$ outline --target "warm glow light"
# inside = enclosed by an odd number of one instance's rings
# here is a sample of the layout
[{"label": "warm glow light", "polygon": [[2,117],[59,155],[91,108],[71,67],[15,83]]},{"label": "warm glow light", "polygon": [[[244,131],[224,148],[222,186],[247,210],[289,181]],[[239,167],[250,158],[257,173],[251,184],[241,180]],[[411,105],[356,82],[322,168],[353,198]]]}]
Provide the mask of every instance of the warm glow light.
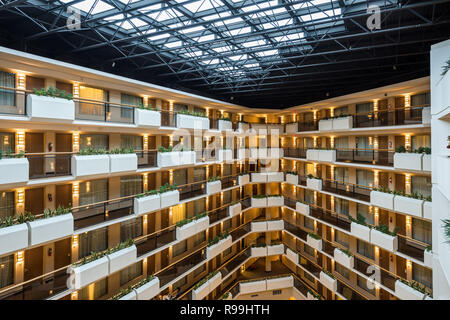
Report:
[{"label": "warm glow light", "polygon": [[20,153],[20,151],[25,151],[25,132],[23,131],[17,131],[17,149]]},{"label": "warm glow light", "polygon": [[25,89],[25,76],[26,78],[25,74],[19,73],[18,75],[17,73],[18,81],[18,89]]},{"label": "warm glow light", "polygon": [[72,193],[74,198],[79,196],[79,182],[74,182],[72,188]]},{"label": "warm glow light", "polygon": [[78,98],[79,96],[79,92],[80,86],[78,82],[74,82],[73,85],[73,97]]},{"label": "warm glow light", "polygon": [[24,201],[24,190],[22,189],[18,190],[17,191],[17,203],[20,205],[22,205]]},{"label": "warm glow light", "polygon": [[74,235],[72,238],[72,247],[77,247],[78,245],[78,235]]},{"label": "warm glow light", "polygon": [[24,251],[18,251],[17,254],[17,262],[18,264],[23,263],[24,259]]},{"label": "warm glow light", "polygon": [[410,103],[410,95],[408,94],[406,95],[405,96],[405,107],[407,108],[411,106]]}]

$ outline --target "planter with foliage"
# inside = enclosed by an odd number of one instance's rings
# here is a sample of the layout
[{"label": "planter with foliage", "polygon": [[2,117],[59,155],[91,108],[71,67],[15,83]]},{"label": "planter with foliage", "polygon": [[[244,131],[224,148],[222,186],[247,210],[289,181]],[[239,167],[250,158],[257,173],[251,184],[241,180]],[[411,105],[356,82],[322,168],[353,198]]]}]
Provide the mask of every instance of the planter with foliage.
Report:
[{"label": "planter with foliage", "polygon": [[424,200],[400,195],[395,195],[394,200],[394,211],[422,218],[423,216],[423,208]]},{"label": "planter with foliage", "polygon": [[396,234],[397,234],[398,226],[391,232],[388,227],[389,226],[381,225],[371,229],[371,233],[370,237],[371,243],[382,248],[391,252],[397,251],[398,245],[398,241]]},{"label": "planter with foliage", "polygon": [[263,257],[267,256],[267,247],[265,243],[261,243],[259,244],[253,244],[251,247],[251,257],[254,258]]},{"label": "planter with foliage", "polygon": [[326,287],[333,292],[336,292],[337,290],[337,281],[333,275],[329,272],[325,271],[321,271],[319,275],[320,282]]},{"label": "planter with foliage", "polygon": [[307,300],[322,300],[321,296],[309,289],[308,288],[307,296]]},{"label": "planter with foliage", "polygon": [[371,205],[393,211],[394,209],[394,194],[389,192],[390,191],[385,189],[381,188],[377,190],[372,190],[370,193],[370,201]]},{"label": "planter with foliage", "polygon": [[306,159],[310,161],[319,161],[319,149],[308,149],[306,152]]},{"label": "planter with foliage", "polygon": [[287,123],[285,126],[285,132],[288,133],[297,133],[298,131],[298,122],[294,122],[290,123]]},{"label": "planter with foliage", "polygon": [[423,155],[418,153],[406,153],[395,152],[394,157],[394,168],[421,171],[422,169],[422,159]]},{"label": "planter with foliage", "polygon": [[267,223],[267,231],[280,231],[284,230],[284,220],[280,219],[275,219],[277,220],[268,220]]},{"label": "planter with foliage", "polygon": [[318,127],[319,131],[328,131],[333,130],[333,119],[321,119],[320,121],[319,119]]},{"label": "planter with foliage", "polygon": [[114,273],[124,268],[137,262],[137,249],[134,244],[132,239],[119,243],[116,247],[107,250],[106,252],[109,262],[109,274]]},{"label": "planter with foliage", "polygon": [[160,288],[160,282],[158,277],[152,276],[150,276],[145,279],[139,282],[135,285],[134,284],[134,289],[136,292],[137,296],[137,300],[148,300],[152,299],[157,295],[159,294]]},{"label": "planter with foliage", "polygon": [[52,241],[72,235],[74,231],[74,219],[69,208],[58,207],[57,210],[45,209],[42,218],[28,222],[29,230],[29,245],[35,245],[47,242]]},{"label": "planter with foliage", "polygon": [[72,175],[75,177],[93,176],[100,175],[109,174],[110,170],[110,158],[106,150],[100,149],[95,149],[89,148],[80,150],[79,154],[72,156],[71,161],[71,165]]},{"label": "planter with foliage", "polygon": [[262,232],[267,231],[267,221],[254,221],[256,222],[251,222],[251,231],[254,232]]},{"label": "planter with foliage", "polygon": [[239,174],[238,179],[238,184],[239,186],[243,186],[250,183],[250,175],[246,172]]},{"label": "planter with foliage", "polygon": [[363,240],[367,242],[370,242],[371,229],[369,225],[365,222],[365,218],[360,214],[358,212],[358,218],[356,219],[350,217],[351,222],[350,229],[351,234],[358,238]]},{"label": "planter with foliage", "polygon": [[252,172],[251,175],[251,182],[256,183],[266,183],[267,181],[267,173],[263,172]]},{"label": "planter with foliage", "polygon": [[228,234],[228,231],[225,232],[221,234],[220,234],[213,239],[208,245],[206,252],[206,256],[208,260],[214,258],[232,245],[232,239],[231,235]]},{"label": "planter with foliage", "polygon": [[249,294],[263,291],[267,291],[266,280],[249,280],[247,281],[241,281],[239,284],[239,290],[240,294]]},{"label": "planter with foliage", "polygon": [[206,184],[206,194],[209,195],[215,194],[221,192],[222,188],[220,177],[216,176],[218,177],[213,177],[209,179],[208,180]]},{"label": "planter with foliage", "polygon": [[342,115],[333,119],[333,130],[348,130],[353,128],[353,118],[352,116]]},{"label": "planter with foliage", "polygon": [[161,207],[161,197],[157,190],[153,190],[151,191],[147,191],[144,193],[135,197],[134,200],[134,214],[138,215],[138,216],[154,211],[159,210]]},{"label": "planter with foliage", "polygon": [[253,195],[251,199],[251,206],[254,208],[263,208],[267,207],[267,196],[265,195]]},{"label": "planter with foliage", "polygon": [[272,182],[284,182],[284,173],[282,172],[268,172],[266,173],[265,173],[267,178],[267,182],[271,183]]},{"label": "planter with foliage", "polygon": [[395,281],[395,295],[399,298],[403,300],[423,300],[425,297],[427,293],[426,288],[422,285],[417,282],[413,281],[407,281],[403,279],[399,279]]},{"label": "planter with foliage", "polygon": [[232,130],[232,124],[231,119],[227,118],[220,118],[218,121],[218,129],[219,131],[223,131]]},{"label": "planter with foliage", "polygon": [[282,244],[272,244],[267,246],[267,254],[268,256],[275,255],[279,255],[284,254],[284,245]]},{"label": "planter with foliage", "polygon": [[266,290],[277,290],[287,288],[292,288],[294,285],[294,280],[293,276],[285,276],[283,277],[278,277],[274,278],[266,279]]},{"label": "planter with foliage", "polygon": [[299,258],[298,254],[291,250],[292,249],[287,248],[286,251],[286,256],[289,260],[295,264],[299,264]]},{"label": "planter with foliage", "polygon": [[306,182],[307,188],[318,191],[321,191],[322,189],[322,183],[323,183],[321,178],[312,176],[310,173],[307,177],[307,181]]},{"label": "planter with foliage", "polygon": [[192,293],[192,299],[195,300],[201,300],[204,298],[211,292],[221,284],[222,280],[222,275],[220,272],[216,271],[209,274],[195,285],[193,290]]},{"label": "planter with foliage", "polygon": [[233,298],[231,292],[226,292],[221,298],[221,300],[233,300]]},{"label": "planter with foliage", "polygon": [[136,108],[135,109],[135,122],[137,126],[142,127],[149,128],[147,127],[153,128],[162,126],[161,125],[161,113],[155,109],[148,107],[141,106]]},{"label": "planter with foliage", "polygon": [[230,205],[228,209],[229,209],[229,216],[232,217],[233,217],[240,214],[242,210],[242,207],[240,202],[237,202],[237,203]]},{"label": "planter with foliage", "polygon": [[177,128],[191,129],[210,130],[210,121],[205,113],[202,113],[190,111],[181,111],[176,114],[176,118]]},{"label": "planter with foliage", "polygon": [[30,214],[22,214],[17,217],[0,217],[0,255],[2,255],[10,252],[14,252],[28,247],[29,242],[28,237],[29,237],[28,226],[26,222],[29,220],[33,220],[35,218]]},{"label": "planter with foliage", "polygon": [[348,250],[344,250],[339,248],[335,248],[334,253],[334,258],[336,262],[340,264],[349,269],[353,269],[354,265],[354,257],[352,253]]},{"label": "planter with foliage", "polygon": [[138,162],[137,156],[133,149],[121,148],[117,148],[109,151],[110,163],[110,172],[112,173],[125,172],[136,171]]},{"label": "planter with foliage", "polygon": [[425,200],[423,206],[423,218],[425,219],[432,220],[432,203],[433,202]]},{"label": "planter with foliage", "polygon": [[249,149],[245,148],[241,148],[237,150],[237,159],[235,160],[245,160],[249,158]]},{"label": "planter with foliage", "polygon": [[77,263],[72,266],[74,286],[74,290],[78,290],[94,282],[104,278],[109,275],[109,260],[104,252],[94,252],[89,256],[82,259],[80,263]]},{"label": "planter with foliage", "polygon": [[272,207],[283,206],[284,204],[284,197],[281,195],[268,195],[267,200],[267,205],[268,207]]},{"label": "planter with foliage", "polygon": [[209,227],[209,216],[205,213],[199,214],[191,218],[187,218],[178,222],[176,225],[177,226],[176,231],[176,240],[183,240],[188,238],[196,234],[205,230]]},{"label": "planter with foliage", "polygon": [[24,153],[22,152],[16,155],[13,155],[12,152],[5,154],[0,150],[0,185],[13,184],[17,184],[21,183],[28,182],[29,178],[29,164],[28,159],[24,157]]},{"label": "planter with foliage", "polygon": [[72,122],[75,118],[75,105],[71,94],[67,94],[64,90],[61,91],[50,86],[48,89],[34,90],[34,94],[29,94],[26,99],[27,107],[27,114],[33,119],[44,119],[47,121]]},{"label": "planter with foliage", "polygon": [[220,162],[228,162],[233,161],[233,153],[231,149],[219,149],[218,152],[218,159],[216,159]]},{"label": "planter with foliage", "polygon": [[296,212],[297,212],[304,215],[309,215],[310,211],[310,207],[309,204],[305,203],[306,202],[301,202],[297,200],[296,205]]},{"label": "planter with foliage", "polygon": [[286,172],[285,181],[290,184],[294,185],[298,185],[299,183],[299,177],[297,172],[289,171],[290,172]]},{"label": "planter with foliage", "polygon": [[424,265],[430,268],[432,268],[433,262],[433,256],[432,247],[430,244],[424,251]]},{"label": "planter with foliage", "polygon": [[318,235],[313,233],[309,233],[307,236],[307,244],[313,248],[319,251],[323,250],[322,249],[322,238]]},{"label": "planter with foliage", "polygon": [[177,189],[176,185],[170,185],[167,183],[159,188],[160,198],[161,203],[160,206],[161,209],[172,206],[176,205],[180,202],[180,198],[178,189]]},{"label": "planter with foliage", "polygon": [[248,132],[250,127],[248,122],[243,121],[239,121],[238,124],[238,130],[240,133],[244,133]]}]

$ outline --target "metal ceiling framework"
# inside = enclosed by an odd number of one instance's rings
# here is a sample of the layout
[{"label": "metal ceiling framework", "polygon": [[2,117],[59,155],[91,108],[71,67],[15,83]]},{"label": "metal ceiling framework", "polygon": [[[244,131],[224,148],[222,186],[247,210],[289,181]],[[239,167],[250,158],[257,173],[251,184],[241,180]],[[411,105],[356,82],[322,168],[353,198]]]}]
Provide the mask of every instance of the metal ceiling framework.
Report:
[{"label": "metal ceiling framework", "polygon": [[[185,88],[228,101],[254,107],[281,108],[427,75],[429,68],[429,46],[433,43],[450,38],[450,0],[375,0],[166,0],[65,0],[53,1],[31,0],[0,1],[0,25],[8,34],[8,43],[1,41],[5,45],[20,46],[28,51],[36,51],[57,59],[78,61],[82,64],[106,71],[177,88]],[[369,16],[368,6],[380,7],[381,29],[370,30],[366,23]],[[76,8],[80,14],[79,27],[67,28],[67,22]]]}]

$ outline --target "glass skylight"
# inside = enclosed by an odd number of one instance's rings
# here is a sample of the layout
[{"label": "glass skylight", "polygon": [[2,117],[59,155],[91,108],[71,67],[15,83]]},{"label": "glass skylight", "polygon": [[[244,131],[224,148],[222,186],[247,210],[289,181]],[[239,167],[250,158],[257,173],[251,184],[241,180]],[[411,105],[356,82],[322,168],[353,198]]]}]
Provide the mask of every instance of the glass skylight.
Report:
[{"label": "glass skylight", "polygon": [[[71,6],[80,10],[86,13],[90,11],[96,0],[86,0],[72,5]],[[98,2],[92,10],[91,13],[93,15],[107,11],[113,9],[114,7],[102,1],[98,1]],[[66,3],[72,2],[74,0],[60,0],[61,2]]]}]

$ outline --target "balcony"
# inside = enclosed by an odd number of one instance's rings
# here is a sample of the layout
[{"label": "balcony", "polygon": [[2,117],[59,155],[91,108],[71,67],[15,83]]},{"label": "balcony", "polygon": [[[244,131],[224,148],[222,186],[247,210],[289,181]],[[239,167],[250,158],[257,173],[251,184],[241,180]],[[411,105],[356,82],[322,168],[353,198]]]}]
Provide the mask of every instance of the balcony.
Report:
[{"label": "balcony", "polygon": [[158,154],[156,150],[149,150],[147,151],[142,151],[136,152],[137,157],[138,161],[138,168],[152,168],[157,167],[157,154]]},{"label": "balcony", "polygon": [[21,183],[28,182],[29,178],[29,172],[30,168],[28,159],[24,158],[0,158],[0,184],[16,184]]},{"label": "balcony", "polygon": [[26,103],[28,94],[25,90],[23,90],[1,86],[0,87],[0,95],[4,101],[0,106],[0,115],[16,115],[23,116],[27,114],[27,107]]},{"label": "balcony", "polygon": [[61,98],[45,96],[40,96],[33,94],[27,94],[26,100],[27,106],[27,115],[33,120],[55,121],[62,122],[72,122],[75,118],[75,105],[73,100],[70,100]]},{"label": "balcony", "polygon": [[425,106],[419,106],[407,108],[398,109],[390,111],[380,111],[353,115],[353,127],[356,128],[379,127],[384,126],[411,125],[418,124],[423,124],[422,117],[422,110],[429,105]]},{"label": "balcony", "polygon": [[392,167],[394,163],[394,151],[382,150],[360,149],[336,149],[336,161],[341,162],[359,163],[377,165],[388,166]]},{"label": "balcony", "polygon": [[127,106],[118,104],[114,104],[107,102],[102,102],[90,100],[83,99],[75,100],[75,119],[78,120],[93,121],[110,123],[131,124],[135,124],[135,107]]},{"label": "balcony", "polygon": [[286,132],[289,133],[303,132],[310,131],[317,131],[318,129],[318,121],[313,120],[315,121],[291,123],[287,124],[286,125]]},{"label": "balcony", "polygon": [[363,201],[370,202],[370,193],[371,189],[370,187],[353,184],[340,182],[331,180],[323,180],[322,190],[325,191],[356,199]]},{"label": "balcony", "polygon": [[135,113],[136,125],[140,127],[147,128],[159,128],[161,125],[161,113],[158,111],[154,110],[150,110],[138,108],[134,108]]},{"label": "balcony", "polygon": [[47,154],[26,154],[29,164],[29,178],[32,179],[52,177],[66,176],[70,176],[72,173],[72,169],[71,165],[72,161],[72,153],[60,154],[53,154],[49,153]]}]

